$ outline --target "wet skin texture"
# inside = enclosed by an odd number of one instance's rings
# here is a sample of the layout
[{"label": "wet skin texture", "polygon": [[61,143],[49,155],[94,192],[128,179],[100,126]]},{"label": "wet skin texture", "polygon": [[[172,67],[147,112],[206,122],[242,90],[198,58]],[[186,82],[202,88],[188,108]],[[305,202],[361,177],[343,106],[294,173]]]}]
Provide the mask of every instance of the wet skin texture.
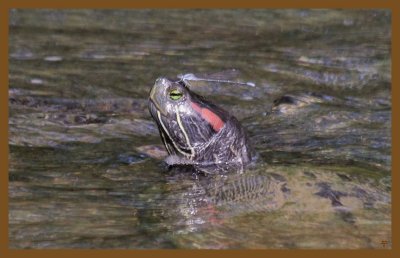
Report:
[{"label": "wet skin texture", "polygon": [[170,156],[166,160],[167,164],[171,166],[192,166],[198,171],[211,174],[222,173],[233,170],[238,171],[242,171],[246,165],[250,163],[252,157],[248,139],[244,130],[236,118],[221,108],[210,102],[201,96],[191,91],[188,86],[184,81],[180,80],[173,81],[165,78],[158,78],[150,93],[149,104],[149,110],[158,127],[161,138]]}]

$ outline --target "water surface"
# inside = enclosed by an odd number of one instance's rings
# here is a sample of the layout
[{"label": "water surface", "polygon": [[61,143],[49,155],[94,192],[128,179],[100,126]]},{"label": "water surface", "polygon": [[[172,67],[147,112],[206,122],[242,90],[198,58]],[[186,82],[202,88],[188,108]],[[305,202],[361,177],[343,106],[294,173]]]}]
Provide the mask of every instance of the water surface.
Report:
[{"label": "water surface", "polygon": [[[382,248],[381,240],[391,240],[391,12],[386,10],[251,10],[10,10],[9,48],[9,248],[353,248]],[[147,109],[148,94],[156,78],[163,76],[173,77],[183,73],[205,74],[233,80],[254,82],[256,87],[244,87],[198,83],[198,92],[235,114],[246,129],[259,156],[257,163],[241,175],[233,174],[224,177],[208,178],[167,170],[162,160],[163,151],[157,129]]]}]

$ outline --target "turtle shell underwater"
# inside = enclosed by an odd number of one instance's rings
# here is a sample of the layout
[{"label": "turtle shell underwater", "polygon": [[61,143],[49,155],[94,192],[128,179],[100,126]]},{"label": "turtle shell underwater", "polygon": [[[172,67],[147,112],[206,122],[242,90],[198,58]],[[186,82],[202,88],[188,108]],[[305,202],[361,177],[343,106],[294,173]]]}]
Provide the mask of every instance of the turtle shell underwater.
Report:
[{"label": "turtle shell underwater", "polygon": [[158,78],[151,90],[149,100],[149,110],[158,127],[161,138],[169,154],[165,161],[170,166],[192,166],[198,171],[210,174],[222,173],[233,170],[242,171],[245,166],[249,164],[252,158],[252,153],[248,138],[243,128],[235,117],[228,112],[212,103],[191,90],[185,80],[179,79],[174,81],[166,78]]}]

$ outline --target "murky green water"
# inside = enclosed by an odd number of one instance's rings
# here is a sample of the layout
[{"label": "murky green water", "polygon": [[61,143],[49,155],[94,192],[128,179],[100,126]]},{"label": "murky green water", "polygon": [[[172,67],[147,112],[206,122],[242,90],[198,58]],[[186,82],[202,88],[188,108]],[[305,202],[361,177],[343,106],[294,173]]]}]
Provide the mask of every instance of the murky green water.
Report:
[{"label": "murky green water", "polygon": [[[9,63],[9,160],[9,244],[11,248],[381,248],[381,240],[391,241],[391,53],[390,10],[169,10],[10,10]],[[162,76],[174,77],[180,73],[213,74],[233,68],[239,72],[232,79],[257,83],[255,88],[245,88],[232,85],[198,85],[199,92],[234,113],[246,128],[259,157],[258,162],[243,174],[212,178],[195,177],[190,173],[167,171],[160,157],[163,153],[157,129],[147,110],[148,93],[156,78]],[[229,72],[222,72],[222,76],[231,77]]]}]

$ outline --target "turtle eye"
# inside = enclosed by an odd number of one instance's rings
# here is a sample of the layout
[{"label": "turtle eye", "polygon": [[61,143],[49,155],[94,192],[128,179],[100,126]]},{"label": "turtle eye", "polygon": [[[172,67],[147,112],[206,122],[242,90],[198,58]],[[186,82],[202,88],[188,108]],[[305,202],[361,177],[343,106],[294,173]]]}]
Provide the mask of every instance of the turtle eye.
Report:
[{"label": "turtle eye", "polygon": [[169,94],[170,99],[176,101],[174,100],[178,100],[182,98],[183,94],[180,90],[176,89],[174,89],[170,91]]}]

